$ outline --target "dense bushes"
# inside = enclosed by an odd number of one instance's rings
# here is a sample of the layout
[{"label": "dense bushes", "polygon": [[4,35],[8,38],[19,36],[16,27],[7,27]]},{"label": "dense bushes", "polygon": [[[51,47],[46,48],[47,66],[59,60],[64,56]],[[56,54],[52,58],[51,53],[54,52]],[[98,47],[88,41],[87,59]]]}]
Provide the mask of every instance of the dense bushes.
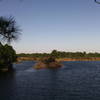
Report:
[{"label": "dense bushes", "polygon": [[56,61],[54,57],[45,57],[41,59],[41,63],[42,62],[46,64],[49,64]]},{"label": "dense bushes", "polygon": [[3,45],[0,43],[0,69],[6,68],[11,69],[12,67],[12,63],[15,62],[17,57],[16,54],[15,50],[12,48],[12,46],[7,45],[9,44]]}]

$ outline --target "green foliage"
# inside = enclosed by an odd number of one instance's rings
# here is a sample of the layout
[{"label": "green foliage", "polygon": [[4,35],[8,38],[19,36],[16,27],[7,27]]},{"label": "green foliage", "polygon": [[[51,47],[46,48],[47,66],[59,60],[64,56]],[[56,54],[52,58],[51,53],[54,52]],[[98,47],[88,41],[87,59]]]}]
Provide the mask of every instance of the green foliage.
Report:
[{"label": "green foliage", "polygon": [[41,61],[42,62],[46,64],[49,64],[56,61],[54,57],[44,57],[46,58],[42,58]]},{"label": "green foliage", "polygon": [[9,16],[11,17],[2,17],[1,15],[0,20],[0,69],[4,68],[5,67],[9,69],[12,69],[12,63],[15,62],[17,57],[16,54],[15,50],[11,47],[13,46],[9,46],[8,44],[2,45],[1,42],[5,42],[2,44],[6,43],[10,43],[13,39],[14,40],[18,39],[19,33],[20,35],[20,30],[18,26],[17,27],[16,22],[14,18],[15,17]]},{"label": "green foliage", "polygon": [[0,44],[0,68],[9,67],[9,65],[10,65],[14,62],[15,62],[17,57],[16,54],[15,50],[11,47],[13,46],[9,46],[8,44],[4,45]]},{"label": "green foliage", "polygon": [[15,19],[13,19],[15,18],[11,16],[9,17],[5,17],[1,16],[0,19],[0,69],[6,67],[8,67],[8,69],[11,69],[12,63],[15,62],[17,57],[16,54],[15,50],[11,47],[13,46],[9,46],[8,44],[2,45],[1,42],[2,40],[2,42],[7,41],[5,42],[9,43],[13,40],[14,40],[18,39],[19,33],[20,35],[20,30],[16,23]]},{"label": "green foliage", "polygon": [[17,54],[18,57],[29,57],[40,58],[47,57],[51,55],[47,53],[34,53],[30,54],[20,53],[22,54]]},{"label": "green foliage", "polygon": [[81,58],[85,58],[96,57],[100,57],[100,53],[93,53],[79,52],[70,52],[60,51],[54,50],[50,53],[38,53],[26,54],[22,53],[24,54],[18,54],[19,57],[33,57],[37,58],[50,57],[51,56],[55,58],[76,58],[74,59]]},{"label": "green foliage", "polygon": [[9,43],[13,40],[19,39],[18,38],[20,31],[19,27],[16,25],[16,21],[15,21],[14,17],[10,16],[11,17],[2,17],[1,15],[0,20],[0,39],[5,41],[5,40]]}]

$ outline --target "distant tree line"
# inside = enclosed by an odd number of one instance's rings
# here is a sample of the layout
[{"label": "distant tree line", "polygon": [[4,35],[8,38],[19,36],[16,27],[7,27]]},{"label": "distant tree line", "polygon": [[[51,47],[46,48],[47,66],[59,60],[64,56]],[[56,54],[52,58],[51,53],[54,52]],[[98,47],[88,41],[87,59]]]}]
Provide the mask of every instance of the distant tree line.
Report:
[{"label": "distant tree line", "polygon": [[51,56],[57,58],[82,58],[95,57],[100,57],[100,53],[93,53],[79,52],[70,52],[60,51],[54,50],[50,53],[35,53],[29,54],[21,53],[16,55],[19,57],[30,57],[39,58]]}]

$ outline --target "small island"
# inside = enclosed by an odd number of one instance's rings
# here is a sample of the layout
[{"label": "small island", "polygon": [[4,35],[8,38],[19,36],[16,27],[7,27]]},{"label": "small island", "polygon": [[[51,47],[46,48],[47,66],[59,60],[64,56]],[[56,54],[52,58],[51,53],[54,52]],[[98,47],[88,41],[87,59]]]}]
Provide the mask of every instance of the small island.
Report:
[{"label": "small island", "polygon": [[45,57],[41,59],[35,64],[36,65],[32,67],[36,69],[41,69],[48,68],[53,69],[62,67],[62,64],[60,62],[56,61],[54,57]]}]

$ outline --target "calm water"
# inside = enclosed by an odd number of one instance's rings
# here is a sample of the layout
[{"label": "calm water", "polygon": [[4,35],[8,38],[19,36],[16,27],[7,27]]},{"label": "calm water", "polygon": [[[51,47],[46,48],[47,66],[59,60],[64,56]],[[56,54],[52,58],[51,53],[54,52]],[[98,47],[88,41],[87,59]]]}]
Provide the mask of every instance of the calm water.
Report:
[{"label": "calm water", "polygon": [[1,76],[0,74],[0,100],[100,100],[100,62],[94,61],[96,62],[82,62],[78,61],[74,62],[63,62],[64,66],[61,68],[54,70],[47,69],[37,70],[33,69],[32,66],[36,63],[31,61],[27,61],[19,64],[15,64],[14,67],[17,70],[13,73]]}]

